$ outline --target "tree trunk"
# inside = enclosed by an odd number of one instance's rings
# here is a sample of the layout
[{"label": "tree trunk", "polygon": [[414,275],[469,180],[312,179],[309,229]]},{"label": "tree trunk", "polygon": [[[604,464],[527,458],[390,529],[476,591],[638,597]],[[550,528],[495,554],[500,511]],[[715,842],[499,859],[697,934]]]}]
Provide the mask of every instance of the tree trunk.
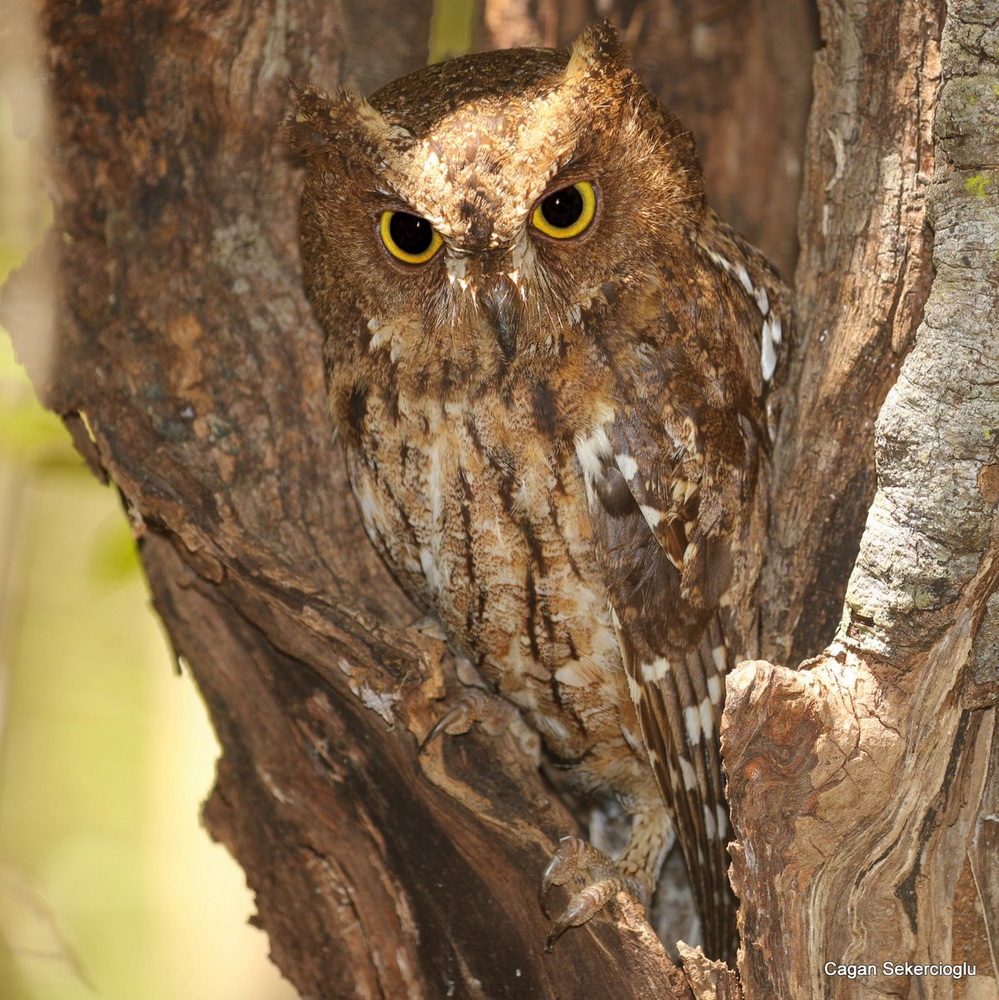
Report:
[{"label": "tree trunk", "polygon": [[[765,631],[775,653],[793,663],[822,647],[831,624],[842,614],[834,641],[797,671],[762,663],[743,664],[729,680],[723,743],[738,845],[734,850],[733,882],[742,902],[741,982],[748,997],[999,996],[996,948],[999,909],[996,801],[999,753],[996,730],[999,540],[996,425],[999,420],[999,314],[996,201],[987,165],[999,162],[996,128],[999,87],[980,62],[999,43],[999,4],[964,1],[902,4],[888,1],[821,6],[826,47],[818,58],[802,211],[803,250],[796,281],[803,332],[795,397],[778,446],[774,546],[767,580],[771,606]],[[897,970],[906,963],[976,965],[978,981],[957,981],[945,972]],[[832,585],[853,562],[844,608]],[[841,969],[864,965],[871,971],[856,981]]]},{"label": "tree trunk", "polygon": [[[345,81],[366,91],[421,64],[430,3],[227,0],[195,8],[168,0],[47,0],[42,18],[52,84],[52,174],[59,287],[58,338],[52,369],[32,372],[46,403],[63,416],[83,454],[120,490],[170,640],[206,698],[223,751],[204,822],[243,864],[278,965],[304,997],[655,997],[998,996],[994,959],[999,909],[999,750],[994,727],[999,641],[999,388],[996,191],[999,24],[998,0],[823,0],[811,125],[801,147],[814,26],[806,0],[737,3],[634,0],[613,5],[640,69],[699,135],[714,201],[787,267],[795,260],[794,180],[804,164],[797,288],[801,327],[777,452],[773,551],[765,582],[767,656],[801,670],[750,662],[732,675],[723,738],[738,844],[732,849],[743,939],[738,975],[682,947],[683,970],[673,965],[634,904],[621,900],[543,954],[547,926],[536,903],[539,875],[558,838],[576,827],[516,736],[473,731],[417,747],[460,686],[443,645],[407,627],[416,615],[364,538],[326,415],[318,330],[300,291],[295,217],[300,173],[276,136],[290,78],[331,88]],[[562,44],[606,4],[484,1],[478,29],[484,42]],[[971,962],[978,977],[883,975],[883,962]],[[19,304],[24,274],[7,287],[5,317],[16,339],[32,336]],[[828,972],[826,964],[878,966],[866,981]]]}]

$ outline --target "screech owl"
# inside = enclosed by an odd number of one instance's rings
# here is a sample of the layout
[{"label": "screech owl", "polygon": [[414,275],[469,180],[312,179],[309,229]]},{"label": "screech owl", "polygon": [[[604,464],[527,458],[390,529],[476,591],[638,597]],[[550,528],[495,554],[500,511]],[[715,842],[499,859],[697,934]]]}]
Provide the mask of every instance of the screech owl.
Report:
[{"label": "screech owl", "polygon": [[544,890],[581,864],[595,883],[554,922],[552,937],[587,918],[623,886],[648,896],[675,836],[683,852],[703,926],[705,951],[719,958],[732,954],[735,902],[726,880],[728,827],[718,742],[726,668],[757,651],[756,587],[766,544],[773,389],[791,322],[788,291],[768,262],[721,221],[706,204],[701,170],[690,134],[633,75],[614,29],[605,23],[588,29],[567,52],[522,48],[457,58],[397,80],[370,97],[303,89],[285,125],[285,136],[309,163],[300,212],[305,289],[323,328],[330,408],[367,532],[398,581],[499,693],[516,705],[540,735],[546,755],[576,796],[615,799],[631,819],[629,843],[612,864],[572,838],[563,842],[544,876]]}]

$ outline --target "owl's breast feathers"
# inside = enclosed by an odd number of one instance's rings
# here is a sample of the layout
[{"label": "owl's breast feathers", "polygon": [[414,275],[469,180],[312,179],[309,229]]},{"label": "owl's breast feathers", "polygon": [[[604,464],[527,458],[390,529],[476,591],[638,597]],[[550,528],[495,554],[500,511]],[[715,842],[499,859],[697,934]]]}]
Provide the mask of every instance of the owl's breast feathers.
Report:
[{"label": "owl's breast feathers", "polygon": [[550,693],[529,696],[559,718],[558,679],[620,675],[619,643],[609,641],[611,605],[621,623],[622,647],[676,660],[700,644],[723,604],[727,641],[740,656],[755,647],[751,609],[766,520],[766,379],[753,331],[766,322],[746,265],[718,265],[723,250],[712,250],[681,280],[671,269],[605,286],[569,324],[525,338],[557,345],[547,358],[514,357],[519,345],[507,339],[508,363],[501,367],[480,358],[490,377],[447,386],[426,356],[414,380],[384,344],[366,334],[331,345],[331,406],[350,457],[353,480],[367,528],[407,590],[440,617],[457,644],[504,686],[509,678],[533,677]]},{"label": "owl's breast feathers", "polygon": [[[474,393],[441,384],[438,372],[407,380],[398,362],[363,337],[341,348],[349,357],[330,357],[332,408],[347,448],[353,484],[368,531],[406,590],[440,620],[457,645],[498,688],[526,709],[555,759],[576,768],[585,787],[647,798],[651,772],[673,816],[701,906],[724,907],[727,826],[717,735],[729,662],[756,653],[756,593],[768,518],[768,387],[779,367],[769,356],[787,331],[786,294],[766,263],[712,219],[711,243],[694,250],[685,268],[672,261],[642,277],[604,284],[574,319],[545,334],[557,348],[547,357],[521,358],[516,341],[507,339],[507,363],[469,380]],[[529,342],[545,340],[537,329],[526,331]],[[728,942],[715,940],[711,950],[721,954]]]},{"label": "owl's breast feathers", "polygon": [[489,680],[528,712],[554,757],[568,766],[602,746],[611,757],[634,758],[641,739],[621,670],[620,654],[594,540],[579,463],[555,432],[558,401],[551,389],[520,383],[474,402],[398,399],[373,388],[365,396],[361,429],[346,434],[351,477],[367,529],[405,589],[443,624],[459,652],[469,657]]}]

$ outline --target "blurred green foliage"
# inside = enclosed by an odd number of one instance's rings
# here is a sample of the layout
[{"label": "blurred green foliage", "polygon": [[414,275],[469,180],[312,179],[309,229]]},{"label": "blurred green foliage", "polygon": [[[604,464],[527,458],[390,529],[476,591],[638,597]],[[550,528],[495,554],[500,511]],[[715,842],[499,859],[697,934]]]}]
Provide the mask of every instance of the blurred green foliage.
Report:
[{"label": "blurred green foliage", "polygon": [[[0,458],[20,465],[60,467],[85,471],[59,418],[38,403],[25,373],[16,360],[12,344],[6,331],[0,328]],[[0,287],[7,275],[0,272]]]},{"label": "blurred green foliage", "polygon": [[429,45],[429,63],[433,64],[471,51],[473,39],[473,31],[476,3],[472,0],[435,0],[431,22]]}]

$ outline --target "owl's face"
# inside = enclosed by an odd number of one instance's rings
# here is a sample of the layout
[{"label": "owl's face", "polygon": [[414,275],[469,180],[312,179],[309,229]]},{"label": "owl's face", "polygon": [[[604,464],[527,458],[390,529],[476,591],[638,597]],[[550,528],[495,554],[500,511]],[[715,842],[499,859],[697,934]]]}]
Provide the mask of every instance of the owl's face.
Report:
[{"label": "owl's face", "polygon": [[399,380],[446,393],[451,385],[462,392],[555,362],[581,334],[581,318],[609,307],[623,296],[661,299],[661,269],[696,228],[705,208],[700,173],[689,137],[624,65],[615,34],[600,26],[585,33],[569,54],[526,48],[471,56],[423,69],[380,90],[368,102],[347,92],[331,99],[307,89],[287,129],[292,143],[309,155],[310,169],[303,196],[302,231],[307,290],[329,336],[327,353],[332,363],[382,355]]}]

